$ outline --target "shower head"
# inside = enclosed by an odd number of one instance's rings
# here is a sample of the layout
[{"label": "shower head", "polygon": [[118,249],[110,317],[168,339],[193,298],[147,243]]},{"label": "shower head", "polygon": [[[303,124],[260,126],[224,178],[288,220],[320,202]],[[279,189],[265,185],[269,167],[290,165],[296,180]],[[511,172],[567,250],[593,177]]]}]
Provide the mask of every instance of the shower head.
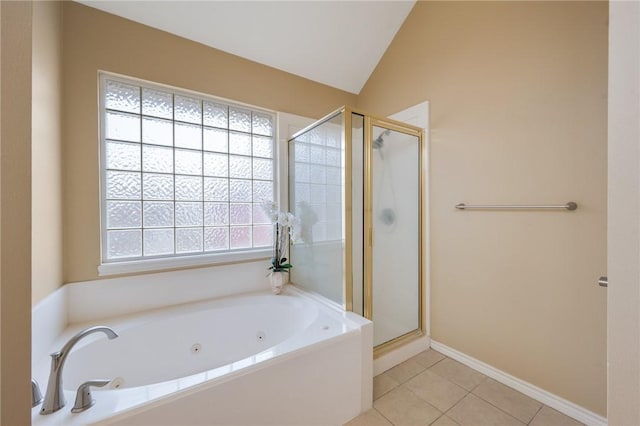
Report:
[{"label": "shower head", "polygon": [[388,129],[384,131],[375,139],[374,138],[372,145],[373,145],[373,149],[380,149],[383,147],[384,143],[384,136],[386,136],[390,134],[390,130]]}]

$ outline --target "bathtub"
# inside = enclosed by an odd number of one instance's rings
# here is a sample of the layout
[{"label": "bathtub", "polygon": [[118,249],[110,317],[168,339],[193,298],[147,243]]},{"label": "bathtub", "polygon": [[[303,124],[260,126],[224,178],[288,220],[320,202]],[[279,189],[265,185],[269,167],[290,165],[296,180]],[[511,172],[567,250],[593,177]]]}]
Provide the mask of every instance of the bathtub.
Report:
[{"label": "bathtub", "polygon": [[[101,333],[92,334],[79,342],[69,355],[64,368],[63,381],[67,405],[59,411],[49,415],[38,415],[39,406],[33,409],[32,425],[112,424],[117,425],[315,425],[340,425],[371,406],[371,356],[372,326],[370,322],[354,314],[341,311],[329,302],[290,286],[282,295],[274,296],[266,290],[165,307],[70,325],[51,344],[48,353],[57,350],[73,335],[88,326],[103,325],[111,327],[121,336],[110,341]],[[92,388],[96,405],[78,414],[71,413],[77,387],[90,379],[108,379],[112,381],[104,388]],[[46,387],[49,360],[42,356],[33,373],[42,385]]]}]

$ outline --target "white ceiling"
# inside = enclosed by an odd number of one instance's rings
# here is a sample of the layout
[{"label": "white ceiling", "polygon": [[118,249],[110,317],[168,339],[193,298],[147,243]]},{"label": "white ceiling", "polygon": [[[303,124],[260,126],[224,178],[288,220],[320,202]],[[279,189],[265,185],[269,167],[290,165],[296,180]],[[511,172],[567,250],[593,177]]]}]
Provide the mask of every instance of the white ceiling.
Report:
[{"label": "white ceiling", "polygon": [[130,1],[78,0],[83,4],[184,37],[263,64],[353,93],[359,93],[412,8],[416,0],[372,1],[210,1],[164,0]]}]

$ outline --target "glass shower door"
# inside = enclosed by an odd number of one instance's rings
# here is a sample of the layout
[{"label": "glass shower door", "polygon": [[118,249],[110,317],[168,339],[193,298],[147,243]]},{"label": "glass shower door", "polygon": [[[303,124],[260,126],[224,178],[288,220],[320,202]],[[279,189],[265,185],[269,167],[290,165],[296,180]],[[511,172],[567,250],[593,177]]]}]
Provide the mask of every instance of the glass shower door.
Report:
[{"label": "glass shower door", "polygon": [[365,160],[369,166],[365,182],[365,194],[370,194],[365,201],[365,227],[369,232],[365,253],[366,261],[365,276],[371,293],[369,308],[370,317],[374,322],[374,346],[380,346],[422,329],[422,314],[421,310],[422,286],[421,244],[422,228],[421,195],[421,140],[420,135],[383,121],[371,119],[369,128],[370,134],[365,151]]}]

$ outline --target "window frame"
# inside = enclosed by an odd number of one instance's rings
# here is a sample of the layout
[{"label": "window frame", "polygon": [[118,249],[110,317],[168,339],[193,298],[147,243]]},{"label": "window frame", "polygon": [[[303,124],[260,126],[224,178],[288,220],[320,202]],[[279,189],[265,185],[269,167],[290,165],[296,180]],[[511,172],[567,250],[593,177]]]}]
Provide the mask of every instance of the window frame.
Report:
[{"label": "window frame", "polygon": [[[203,266],[269,259],[272,254],[272,247],[232,249],[216,252],[176,253],[164,255],[135,257],[120,259],[107,259],[107,238],[106,149],[107,145],[105,119],[107,110],[105,106],[105,97],[106,81],[110,80],[146,88],[168,92],[173,95],[191,97],[204,101],[218,102],[231,106],[271,115],[273,119],[273,132],[272,136],[273,150],[273,194],[274,202],[279,205],[282,197],[280,180],[285,176],[282,169],[282,164],[287,164],[286,151],[281,149],[279,141],[279,114],[275,111],[199,92],[105,71],[98,71],[98,103],[99,157],[98,161],[100,220],[100,263],[98,267],[98,276],[143,272],[150,272],[185,267]],[[172,229],[177,229],[174,222]],[[144,201],[141,195],[140,203]],[[133,229],[143,230],[143,227]],[[175,169],[172,176],[176,176]],[[175,144],[171,147],[175,150]]]}]

